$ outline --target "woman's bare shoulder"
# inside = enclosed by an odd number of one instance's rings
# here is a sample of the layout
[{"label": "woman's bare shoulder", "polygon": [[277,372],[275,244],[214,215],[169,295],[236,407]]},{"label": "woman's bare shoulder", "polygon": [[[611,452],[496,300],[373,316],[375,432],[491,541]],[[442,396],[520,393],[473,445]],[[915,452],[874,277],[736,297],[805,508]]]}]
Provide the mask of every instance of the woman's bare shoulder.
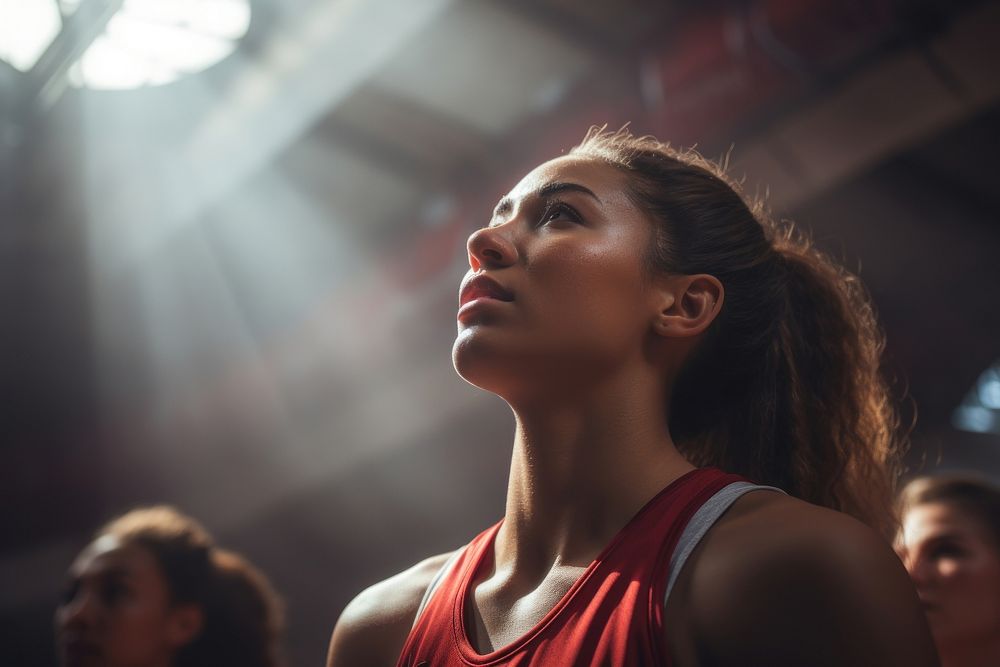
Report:
[{"label": "woman's bare shoulder", "polygon": [[777,493],[761,491],[743,496],[706,536],[696,562],[692,566],[689,604],[700,653],[712,664],[827,665],[937,665],[935,653],[925,619],[909,577],[887,542],[864,524],[844,514]]},{"label": "woman's bare shoulder", "polygon": [[344,609],[333,631],[328,652],[327,667],[379,665],[394,665],[409,633],[426,590],[453,553],[445,553],[425,560],[402,572],[362,591]]}]

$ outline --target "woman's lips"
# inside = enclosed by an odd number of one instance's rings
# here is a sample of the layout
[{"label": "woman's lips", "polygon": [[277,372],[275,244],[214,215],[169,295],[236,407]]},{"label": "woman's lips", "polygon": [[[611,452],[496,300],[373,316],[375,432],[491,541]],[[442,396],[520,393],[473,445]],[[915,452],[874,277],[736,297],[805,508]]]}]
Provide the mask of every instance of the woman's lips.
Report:
[{"label": "woman's lips", "polygon": [[464,281],[460,290],[458,318],[461,321],[470,316],[473,311],[483,307],[489,308],[504,303],[508,303],[514,300],[513,293],[494,280],[482,274],[476,274]]},{"label": "woman's lips", "polygon": [[513,293],[491,278],[483,274],[478,274],[463,282],[460,292],[459,304],[460,308],[475,300],[482,299],[491,299],[506,302],[514,301]]},{"label": "woman's lips", "polygon": [[72,667],[99,664],[99,660],[101,655],[100,647],[95,643],[89,641],[78,639],[71,640],[62,642],[61,647],[64,659],[66,664]]},{"label": "woman's lips", "polygon": [[927,613],[940,611],[941,606],[939,601],[933,599],[929,599],[922,596],[918,595],[920,604],[924,611]]}]

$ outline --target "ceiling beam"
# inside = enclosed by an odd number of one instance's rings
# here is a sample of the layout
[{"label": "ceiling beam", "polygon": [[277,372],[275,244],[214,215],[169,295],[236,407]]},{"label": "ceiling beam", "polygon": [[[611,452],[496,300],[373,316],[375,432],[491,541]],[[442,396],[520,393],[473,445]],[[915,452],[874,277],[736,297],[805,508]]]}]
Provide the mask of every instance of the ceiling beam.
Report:
[{"label": "ceiling beam", "polygon": [[64,19],[63,28],[27,74],[24,90],[23,104],[27,113],[37,109],[48,110],[59,98],[68,86],[67,73],[70,68],[105,29],[109,21],[122,7],[124,0],[82,0],[74,13]]}]

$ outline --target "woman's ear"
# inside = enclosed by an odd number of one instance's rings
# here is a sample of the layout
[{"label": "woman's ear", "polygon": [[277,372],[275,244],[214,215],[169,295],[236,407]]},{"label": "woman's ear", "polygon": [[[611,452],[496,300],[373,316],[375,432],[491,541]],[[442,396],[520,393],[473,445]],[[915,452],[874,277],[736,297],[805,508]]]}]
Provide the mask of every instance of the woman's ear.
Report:
[{"label": "woman's ear", "polygon": [[168,621],[168,640],[173,647],[179,648],[188,644],[200,634],[204,625],[204,613],[201,607],[195,604],[180,604],[172,607]]},{"label": "woman's ear", "polygon": [[654,323],[654,329],[659,335],[674,338],[686,338],[696,336],[704,332],[719,314],[724,300],[724,288],[717,278],[708,274],[696,274],[692,275],[673,275],[663,278],[661,307]]}]

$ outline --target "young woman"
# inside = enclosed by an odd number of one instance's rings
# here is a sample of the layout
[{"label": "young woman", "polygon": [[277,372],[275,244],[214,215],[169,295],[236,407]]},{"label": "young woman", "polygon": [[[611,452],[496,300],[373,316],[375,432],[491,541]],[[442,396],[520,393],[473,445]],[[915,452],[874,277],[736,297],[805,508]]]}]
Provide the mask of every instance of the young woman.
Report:
[{"label": "young woman", "polygon": [[750,207],[714,165],[648,138],[593,130],[569,155],[546,162],[524,177],[499,203],[490,222],[468,239],[470,269],[461,285],[453,361],[462,378],[505,399],[517,419],[504,519],[457,552],[432,558],[361,593],[344,611],[330,639],[329,667],[364,665],[907,665],[936,665],[933,646],[913,588],[884,536],[892,532],[890,468],[894,450],[893,417],[878,370],[880,339],[869,303],[856,279],[837,268],[799,237],[772,224],[755,205]]},{"label": "young woman", "polygon": [[56,613],[59,656],[63,667],[279,667],[277,645],[281,627],[281,602],[261,573],[238,555],[215,547],[210,536],[198,523],[167,506],[133,510],[104,526],[71,566],[66,590]]},{"label": "young woman", "polygon": [[901,494],[902,524],[897,540],[896,548],[916,587],[930,625],[944,667],[987,667],[1000,664],[1000,490],[980,480],[961,477],[918,478],[906,486]]}]

